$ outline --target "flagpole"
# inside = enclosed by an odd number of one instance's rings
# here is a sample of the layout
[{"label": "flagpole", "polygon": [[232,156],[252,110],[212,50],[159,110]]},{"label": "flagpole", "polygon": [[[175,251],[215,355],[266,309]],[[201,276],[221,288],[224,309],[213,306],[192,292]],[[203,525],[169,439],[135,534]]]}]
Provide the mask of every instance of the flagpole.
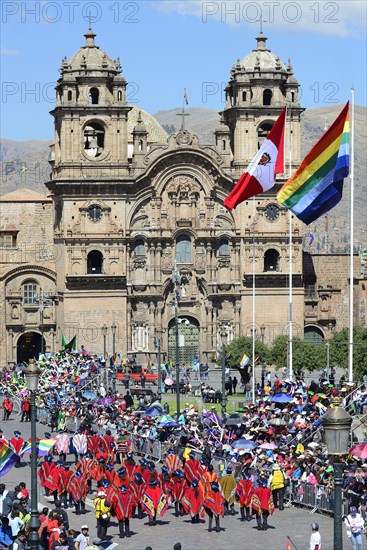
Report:
[{"label": "flagpole", "polygon": [[353,382],[353,315],[354,309],[353,305],[354,295],[354,219],[354,99],[354,87],[351,90],[351,119],[350,134],[351,142],[350,144],[351,148],[350,153],[350,276],[349,299],[349,382]]},{"label": "flagpole", "polygon": [[255,299],[256,295],[255,274],[255,195],[252,202],[253,206],[253,214],[252,212],[253,221],[252,225],[253,229],[253,234],[252,232],[253,240],[253,262],[252,285],[252,402],[255,403],[255,334]]},{"label": "flagpole", "polygon": [[[293,263],[292,228],[292,212],[293,211],[289,210],[289,378],[292,382],[293,374],[293,287],[293,283],[292,279],[293,275]],[[291,102],[289,108],[289,179],[292,174],[292,136],[291,113]]]}]

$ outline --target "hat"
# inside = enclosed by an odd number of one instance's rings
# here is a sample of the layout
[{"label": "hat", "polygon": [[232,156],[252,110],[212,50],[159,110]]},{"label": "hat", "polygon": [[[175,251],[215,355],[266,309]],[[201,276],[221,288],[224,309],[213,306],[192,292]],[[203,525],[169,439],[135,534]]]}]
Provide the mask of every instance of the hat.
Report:
[{"label": "hat", "polygon": [[21,434],[22,433],[18,431],[14,431],[14,435],[16,436],[20,436]]},{"label": "hat", "polygon": [[103,491],[99,491],[97,494],[97,496],[106,496],[106,493]]},{"label": "hat", "polygon": [[357,512],[357,508],[355,506],[351,506],[350,510],[350,514],[353,515],[355,515]]},{"label": "hat", "polygon": [[180,542],[176,543],[173,547],[173,550],[182,550],[182,546]]},{"label": "hat", "polygon": [[312,523],[311,526],[312,530],[319,530],[319,524],[317,523]]},{"label": "hat", "polygon": [[81,528],[81,530],[85,529],[89,529],[88,525],[82,525]]}]

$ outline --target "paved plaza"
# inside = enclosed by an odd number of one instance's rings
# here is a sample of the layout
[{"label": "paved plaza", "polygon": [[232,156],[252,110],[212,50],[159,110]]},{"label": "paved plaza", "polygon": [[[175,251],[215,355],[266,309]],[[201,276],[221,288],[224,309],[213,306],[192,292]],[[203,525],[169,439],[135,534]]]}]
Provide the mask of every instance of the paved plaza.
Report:
[{"label": "paved plaza", "polygon": [[[269,521],[269,530],[265,532],[257,532],[255,519],[248,523],[239,522],[239,515],[224,517],[221,521],[222,529],[221,533],[208,532],[207,516],[201,525],[192,525],[188,516],[181,518],[175,518],[172,506],[157,526],[149,528],[147,517],[141,520],[131,519],[131,528],[134,533],[130,539],[118,539],[118,525],[116,521],[112,521],[108,531],[111,542],[104,544],[105,549],[120,548],[124,550],[143,550],[149,545],[155,550],[172,550],[174,544],[180,541],[184,550],[285,550],[288,534],[295,546],[291,546],[292,550],[307,550],[311,530],[310,525],[313,521],[319,522],[322,538],[322,550],[333,550],[333,519],[325,515],[317,514],[310,514],[309,510],[291,506],[282,512],[276,511]],[[22,463],[21,467],[10,470],[2,479],[8,488],[13,488],[16,483],[25,480],[30,491],[30,478],[29,455],[25,455],[26,463]],[[87,523],[90,527],[91,536],[96,536],[96,524],[92,500],[88,500],[88,511],[86,515],[78,516],[72,511],[68,510],[70,524],[72,528],[80,529],[81,525]],[[20,417],[13,414],[11,420],[6,422],[0,422],[5,438],[11,438],[15,429],[21,431],[23,438],[27,440],[30,436],[30,423],[20,423]],[[41,424],[37,424],[38,437],[42,437],[49,428]],[[351,546],[343,527],[344,545],[344,550],[348,550]],[[41,494],[38,501],[41,507],[51,505]],[[68,456],[71,465],[73,456]]]}]

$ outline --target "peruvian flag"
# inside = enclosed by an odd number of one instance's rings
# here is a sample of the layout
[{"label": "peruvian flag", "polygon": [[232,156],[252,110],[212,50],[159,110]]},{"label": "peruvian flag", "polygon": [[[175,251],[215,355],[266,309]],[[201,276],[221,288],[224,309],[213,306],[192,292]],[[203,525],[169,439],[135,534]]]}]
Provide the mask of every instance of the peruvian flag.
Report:
[{"label": "peruvian flag", "polygon": [[251,197],[264,192],[270,189],[274,186],[276,174],[284,173],[284,140],[286,111],[285,107],[269,133],[266,139],[246,171],[242,175],[231,192],[225,200],[224,204],[228,210],[234,209],[238,204]]}]

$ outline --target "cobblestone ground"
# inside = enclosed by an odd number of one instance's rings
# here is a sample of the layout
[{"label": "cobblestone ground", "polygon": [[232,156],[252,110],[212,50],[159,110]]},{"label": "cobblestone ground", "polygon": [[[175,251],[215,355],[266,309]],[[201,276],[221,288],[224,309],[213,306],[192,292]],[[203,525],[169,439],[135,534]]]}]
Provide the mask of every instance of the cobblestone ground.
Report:
[{"label": "cobblestone ground", "polygon": [[[319,522],[322,539],[322,550],[333,550],[333,519],[320,513],[311,515],[308,510],[294,507],[287,508],[282,512],[277,511],[269,520],[269,530],[265,532],[257,532],[255,519],[245,524],[239,521],[239,515],[224,517],[221,521],[222,529],[220,533],[209,533],[207,519],[199,525],[192,525],[187,515],[182,518],[174,518],[172,506],[157,526],[149,527],[147,518],[131,520],[131,528],[134,533],[130,539],[119,539],[117,522],[112,521],[107,534],[112,540],[104,544],[104,548],[120,548],[124,550],[143,550],[149,545],[155,550],[172,550],[174,544],[180,541],[184,550],[285,550],[288,534],[293,542],[292,550],[307,550],[311,531],[310,524],[314,521]],[[13,488],[16,483],[23,480],[30,489],[30,478],[29,455],[25,455],[25,462],[18,468],[12,468],[1,480],[9,488]],[[11,420],[6,422],[0,421],[0,425],[6,439],[10,439],[13,435],[14,430],[20,430],[24,439],[30,438],[30,423],[19,423],[19,417],[13,414]],[[71,527],[78,529],[86,522],[90,527],[91,536],[96,536],[95,518],[91,500],[88,501],[88,513],[83,516],[76,516],[73,511],[68,510]],[[37,433],[39,437],[43,437],[45,432],[50,429],[46,426],[37,424]],[[40,494],[39,501],[40,508],[46,505],[53,506]],[[350,549],[350,543],[344,531],[344,550]]]}]

